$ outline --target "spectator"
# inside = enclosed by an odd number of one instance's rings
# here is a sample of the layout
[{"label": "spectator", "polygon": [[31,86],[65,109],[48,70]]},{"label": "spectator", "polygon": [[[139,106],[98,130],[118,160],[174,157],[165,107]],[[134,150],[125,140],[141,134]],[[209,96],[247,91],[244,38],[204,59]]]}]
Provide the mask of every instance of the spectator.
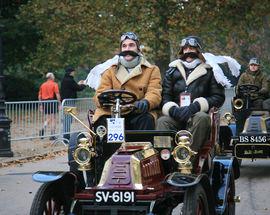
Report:
[{"label": "spectator", "polygon": [[168,71],[166,72],[163,80],[162,103],[162,112],[164,116],[160,117],[157,122],[157,130],[173,130],[178,131],[182,129],[188,129],[193,135],[193,140],[191,147],[192,150],[198,152],[199,150],[207,140],[211,131],[209,111],[211,107],[221,107],[225,99],[225,94],[224,89],[216,80],[213,73],[212,67],[205,63],[205,60],[201,52],[202,47],[199,38],[194,36],[190,36],[183,39],[180,46],[180,58],[170,63]]},{"label": "spectator", "polygon": [[[39,91],[38,96],[39,101],[46,101],[41,103],[40,107],[40,111],[44,112],[45,118],[46,118],[44,122],[43,127],[40,131],[39,134],[41,137],[44,136],[45,131],[47,126],[50,126],[51,130],[51,135],[54,135],[55,133],[56,128],[55,119],[55,114],[58,110],[58,109],[54,102],[50,102],[47,100],[53,100],[57,99],[59,103],[59,107],[61,104],[61,100],[59,92],[58,84],[54,81],[56,79],[55,78],[54,74],[50,72],[46,74],[47,81],[43,83],[40,87]],[[50,136],[50,140],[54,140],[56,136]]]},{"label": "spectator", "polygon": [[[69,66],[65,68],[65,74],[62,80],[61,85],[61,89],[60,91],[62,100],[67,99],[73,99],[71,100],[66,102],[65,105],[66,106],[75,106],[75,100],[73,100],[77,98],[77,93],[78,91],[82,91],[86,86],[83,80],[81,80],[77,83],[74,79],[75,74],[75,70],[73,67]],[[70,130],[72,121],[72,117],[68,114],[65,114],[64,116],[63,125],[64,131],[63,129],[64,134],[64,138],[69,140],[70,136]]]},{"label": "spectator", "polygon": [[259,89],[259,91],[251,94],[250,97],[250,107],[252,107],[258,109],[262,109],[270,110],[269,88],[269,80],[266,74],[265,74],[261,71],[260,66],[259,59],[254,57],[250,59],[249,63],[249,67],[240,77],[237,86],[237,95],[240,97],[244,96],[239,92],[239,86],[248,84],[257,86]]}]

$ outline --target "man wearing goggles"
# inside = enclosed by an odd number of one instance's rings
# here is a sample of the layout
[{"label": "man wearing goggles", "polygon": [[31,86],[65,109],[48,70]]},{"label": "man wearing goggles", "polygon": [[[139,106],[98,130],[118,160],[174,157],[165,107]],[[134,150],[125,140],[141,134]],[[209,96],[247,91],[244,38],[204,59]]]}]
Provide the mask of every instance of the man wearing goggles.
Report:
[{"label": "man wearing goggles", "polygon": [[113,89],[124,89],[136,94],[137,100],[134,104],[136,111],[127,111],[122,117],[126,118],[125,123],[126,129],[135,130],[150,130],[155,129],[155,119],[157,116],[155,109],[158,108],[161,101],[161,78],[160,71],[158,67],[149,63],[142,54],[140,50],[139,38],[134,32],[125,32],[120,38],[120,50],[118,63],[113,65],[102,74],[100,85],[97,89],[94,98],[95,103],[97,107],[93,119],[95,128],[99,125],[106,125],[106,118],[110,117],[110,110],[104,108],[99,104],[103,101],[99,101],[98,96],[106,90]]},{"label": "man wearing goggles", "polygon": [[210,125],[210,117],[207,112],[213,107],[221,107],[225,99],[224,89],[215,79],[211,66],[205,63],[205,60],[201,52],[202,47],[199,38],[194,36],[190,36],[185,38],[181,41],[179,53],[179,59],[171,62],[163,80],[162,103],[162,112],[164,116],[158,119],[157,124],[157,130],[174,130],[178,131],[182,129],[188,129],[193,135],[194,140],[191,147],[194,151],[198,152],[201,147],[207,140],[209,136],[211,128]]},{"label": "man wearing goggles", "polygon": [[247,84],[256,85],[254,86],[260,87],[259,88],[258,92],[255,92],[251,94],[250,103],[251,107],[258,109],[262,109],[270,110],[269,88],[269,79],[266,74],[261,71],[260,66],[259,59],[254,57],[252,58],[251,58],[249,62],[248,69],[241,75],[237,84],[236,91],[237,95],[240,97],[244,96],[239,92],[239,86]]}]

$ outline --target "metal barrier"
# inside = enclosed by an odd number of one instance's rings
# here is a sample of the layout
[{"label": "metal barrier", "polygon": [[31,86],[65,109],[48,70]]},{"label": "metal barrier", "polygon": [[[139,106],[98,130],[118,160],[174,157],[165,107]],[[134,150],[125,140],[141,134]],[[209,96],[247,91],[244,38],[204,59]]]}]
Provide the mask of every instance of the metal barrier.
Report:
[{"label": "metal barrier", "polygon": [[[87,115],[89,109],[95,110],[95,106],[92,98],[79,98],[77,99],[67,99],[63,100],[62,105],[62,109],[58,111],[58,103],[56,100],[40,101],[29,101],[9,102],[5,102],[6,108],[6,115],[12,120],[11,127],[11,141],[31,139],[38,138],[49,138],[54,139],[54,137],[59,138],[66,137],[64,136],[74,132],[83,131],[84,127],[80,125],[77,121],[73,119],[68,115],[64,113],[63,107],[69,106],[73,106],[77,108],[78,116],[81,120],[88,125],[88,119]],[[234,87],[229,89],[225,89],[226,99],[221,109],[222,116],[225,112],[231,111],[231,100],[234,95]],[[49,118],[55,120],[55,127],[50,123],[45,120]],[[42,106],[44,111],[39,110]],[[54,113],[52,114],[45,114],[47,113]]]},{"label": "metal barrier", "polygon": [[[47,138],[54,139],[63,137],[65,128],[64,130],[63,124],[66,117],[62,108],[58,110],[58,100],[47,100],[45,101],[27,101],[9,102],[5,102],[6,110],[6,114],[12,121],[10,130],[11,132],[11,141],[24,140],[38,138]],[[76,99],[67,99],[62,102],[62,107],[69,106],[73,106],[77,107],[78,117],[84,122],[88,124],[87,119],[87,114],[89,109],[94,109],[95,107],[92,98],[80,98]],[[66,134],[73,132],[80,131],[83,127],[77,122],[74,119],[71,125],[71,129],[68,133],[67,131]]]}]

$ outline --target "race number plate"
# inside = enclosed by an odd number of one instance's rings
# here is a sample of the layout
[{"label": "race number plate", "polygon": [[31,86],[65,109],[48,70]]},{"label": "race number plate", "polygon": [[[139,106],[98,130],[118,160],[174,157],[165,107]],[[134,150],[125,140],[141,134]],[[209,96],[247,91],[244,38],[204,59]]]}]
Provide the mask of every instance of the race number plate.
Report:
[{"label": "race number plate", "polygon": [[124,118],[108,118],[107,121],[107,130],[108,128],[107,141],[109,143],[121,143],[125,141],[124,126]]},{"label": "race number plate", "polygon": [[267,136],[263,135],[257,136],[259,135],[249,136],[242,135],[240,136],[239,137],[239,142],[242,143],[266,143],[267,141]]},{"label": "race number plate", "polygon": [[104,190],[100,191],[97,191],[95,194],[95,202],[100,203],[109,204],[107,203],[113,204],[117,204],[134,203],[135,201],[135,193],[132,191],[109,191]]}]

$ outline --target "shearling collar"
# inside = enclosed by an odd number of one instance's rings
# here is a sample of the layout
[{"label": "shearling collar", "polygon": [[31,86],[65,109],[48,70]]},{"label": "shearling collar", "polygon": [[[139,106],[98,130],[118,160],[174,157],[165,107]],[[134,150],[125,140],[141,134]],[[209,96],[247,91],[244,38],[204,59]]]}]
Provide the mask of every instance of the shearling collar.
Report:
[{"label": "shearling collar", "polygon": [[208,68],[211,68],[211,66],[207,64],[203,63],[202,63],[195,68],[190,74],[187,79],[186,77],[186,73],[182,63],[181,64],[181,60],[177,59],[169,64],[170,67],[176,67],[179,71],[183,77],[186,82],[186,85],[188,85],[192,83],[193,81],[206,74]]},{"label": "shearling collar", "polygon": [[141,74],[142,74],[142,66],[145,66],[150,68],[153,67],[143,56],[141,59],[141,60],[140,64],[135,67],[129,72],[127,70],[123,65],[119,64],[117,69],[116,70],[116,78],[121,82],[119,83],[123,84],[132,78]]}]

